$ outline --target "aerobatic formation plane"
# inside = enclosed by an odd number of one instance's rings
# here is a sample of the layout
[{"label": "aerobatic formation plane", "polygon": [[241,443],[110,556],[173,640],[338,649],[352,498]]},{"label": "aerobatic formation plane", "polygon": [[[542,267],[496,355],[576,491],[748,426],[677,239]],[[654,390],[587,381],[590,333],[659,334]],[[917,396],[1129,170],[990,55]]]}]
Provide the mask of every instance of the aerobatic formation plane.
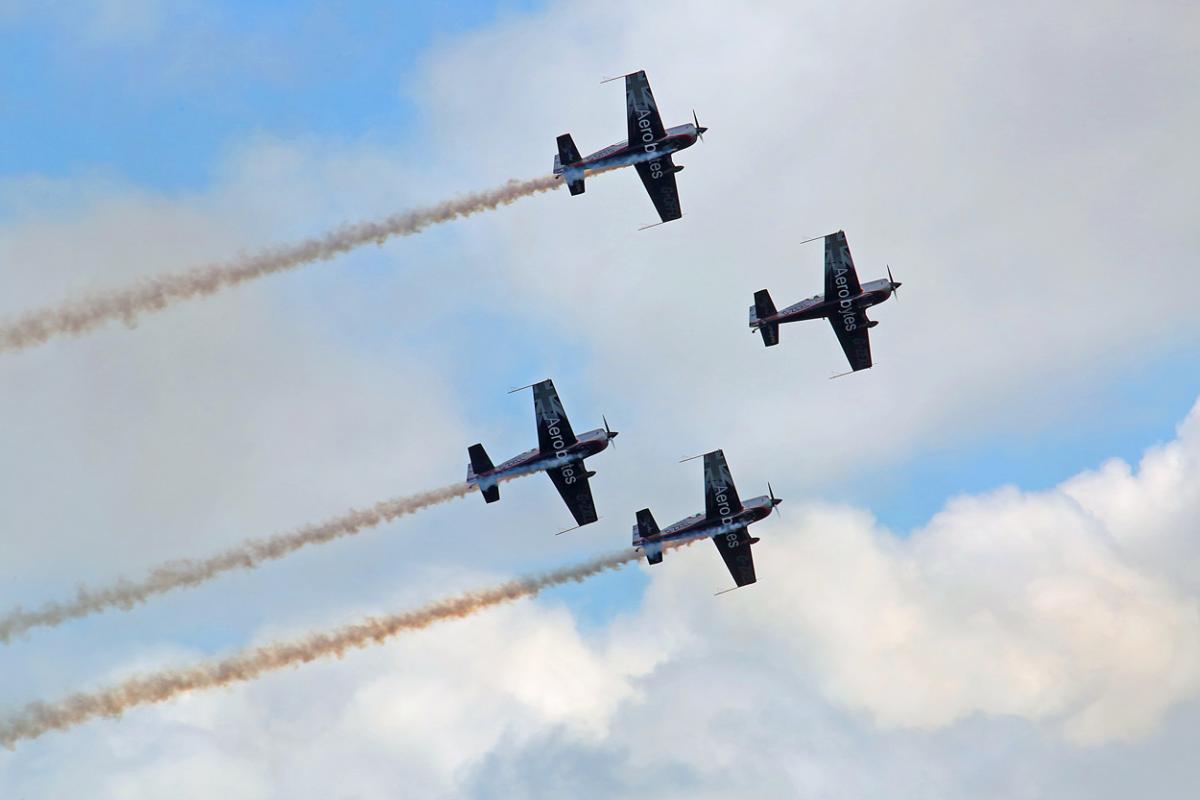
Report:
[{"label": "aerobatic formation plane", "polygon": [[860,285],[844,232],[840,231],[825,236],[825,293],[799,302],[777,312],[767,289],[761,290],[754,294],[754,305],[750,307],[750,328],[759,332],[766,347],[779,344],[779,324],[795,321],[824,318],[829,320],[849,362],[852,372],[870,368],[872,364],[869,336],[869,329],[879,324],[866,318],[866,309],[888,300],[902,284],[893,280],[889,266],[888,277]]},{"label": "aerobatic formation plane", "polygon": [[598,518],[588,480],[596,473],[585,470],[584,459],[603,451],[618,433],[609,429],[606,419],[603,428],[587,432],[578,437],[574,434],[552,381],[545,380],[532,385],[538,442],[538,447],[517,455],[497,466],[493,465],[482,445],[478,443],[468,447],[470,461],[467,474],[467,483],[478,487],[486,502],[493,503],[499,499],[499,482],[507,477],[546,471],[579,526],[595,522]]},{"label": "aerobatic formation plane", "polygon": [[644,70],[624,76],[626,87],[628,138],[582,158],[570,134],[563,134],[557,138],[558,154],[554,160],[553,172],[566,180],[571,196],[585,192],[584,180],[586,172],[633,164],[660,216],[661,224],[682,217],[675,175],[685,167],[673,165],[671,154],[693,145],[708,129],[699,125],[694,111],[692,123],[665,129]]},{"label": "aerobatic formation plane", "polygon": [[756,577],[751,547],[760,540],[749,535],[747,526],[768,516],[782,500],[775,497],[768,483],[769,495],[752,498],[743,504],[739,498],[722,450],[717,450],[704,455],[705,513],[689,517],[660,530],[648,508],[637,512],[637,524],[633,526],[633,547],[643,552],[651,565],[662,562],[664,549],[669,543],[709,537],[713,540],[738,588],[756,582]]}]

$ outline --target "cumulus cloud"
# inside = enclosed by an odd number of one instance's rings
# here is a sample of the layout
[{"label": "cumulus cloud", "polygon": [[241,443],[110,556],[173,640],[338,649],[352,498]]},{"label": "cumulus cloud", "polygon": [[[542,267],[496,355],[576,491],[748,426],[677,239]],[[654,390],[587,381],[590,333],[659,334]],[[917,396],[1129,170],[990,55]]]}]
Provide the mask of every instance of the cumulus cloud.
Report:
[{"label": "cumulus cloud", "polygon": [[[1170,543],[1179,559],[1194,558],[1197,547],[1183,529],[1158,528],[1134,547],[1102,520],[1104,510],[1077,496],[1080,485],[1093,487],[1096,497],[1139,497],[1152,505],[1165,487],[1194,487],[1200,480],[1199,403],[1172,442],[1149,450],[1136,468],[1105,465],[1041,492],[1010,488],[956,498],[909,538],[897,538],[861,510],[813,504],[790,506],[786,520],[759,523],[759,584],[715,599],[708,590],[727,581],[718,555],[704,546],[670,554],[662,565],[646,568],[651,582],[641,606],[599,628],[584,628],[560,606],[530,603],[419,633],[390,648],[267,678],[226,695],[206,695],[23,745],[22,752],[59,749],[81,735],[109,749],[118,738],[193,731],[192,748],[207,754],[229,735],[257,742],[260,757],[297,765],[294,778],[254,796],[325,791],[340,781],[343,767],[360,797],[385,796],[408,777],[429,796],[488,795],[496,788],[537,796],[571,785],[571,775],[588,774],[584,796],[621,796],[689,786],[700,796],[753,792],[823,791],[869,798],[890,785],[900,796],[957,795],[983,779],[991,788],[980,796],[1006,797],[1020,788],[1057,786],[1065,764],[1080,770],[1134,745],[1195,729],[1195,698],[1200,686],[1200,596],[1163,562],[1144,557]],[[1000,777],[979,753],[1012,755],[1014,747],[1037,765]],[[1087,780],[1064,787],[1067,797],[1121,796]],[[126,749],[114,769],[141,770],[138,748]],[[283,720],[295,728],[278,744],[266,733]],[[1177,508],[1183,528],[1200,506]]]},{"label": "cumulus cloud", "polygon": [[[597,77],[645,67],[668,124],[687,120],[693,107],[710,130],[705,141],[677,156],[683,220],[644,233],[634,230],[654,214],[634,175],[617,175],[579,197],[550,196],[474,233],[509,255],[498,264],[521,290],[510,296],[585,340],[595,356],[587,376],[596,390],[651,379],[664,390],[643,392],[636,407],[666,451],[644,462],[695,452],[696,431],[719,431],[725,448],[742,447],[775,470],[787,469],[819,490],[868,464],[892,464],[916,447],[953,447],[996,429],[1039,430],[1091,414],[1081,387],[1174,339],[1195,342],[1200,334],[1188,300],[1178,295],[1138,305],[1127,298],[1184,281],[1199,240],[1188,210],[1196,207],[1197,152],[1183,143],[1200,135],[1200,113],[1185,98],[1190,71],[1184,32],[1196,30],[1196,10],[1175,4],[1132,19],[1119,5],[1049,8],[1029,3],[964,13],[955,3],[801,5],[759,1],[735,16],[718,6],[620,4],[600,20],[583,4],[557,5],[546,14],[456,42],[436,59],[423,86],[436,129],[448,132],[485,118],[493,134],[477,146],[495,171],[511,157],[549,161],[553,136],[569,129],[584,150],[624,136],[621,92]],[[821,288],[821,243],[797,246],[800,239],[844,228],[863,279],[884,276],[886,263],[905,284],[902,298],[877,310],[872,338],[877,367],[868,374],[827,382],[845,360],[824,322],[785,325],[780,346],[767,350],[745,325],[753,291],[769,287],[780,305],[810,296]],[[781,436],[823,456],[802,460],[778,444]],[[529,103],[532,74],[551,103]],[[874,421],[870,436],[858,435],[864,419]],[[482,81],[478,95],[455,90]]]},{"label": "cumulus cloud", "polygon": [[[552,196],[439,235],[159,315],[132,336],[120,330],[3,360],[3,533],[11,603],[56,594],[78,576],[96,580],[167,557],[206,552],[247,528],[273,530],[388,495],[414,480],[413,452],[459,477],[462,443],[489,435],[528,447],[527,410],[507,418],[470,405],[486,386],[518,384],[494,364],[556,377],[570,404],[621,404],[622,450],[607,456],[595,486],[608,526],[550,545],[552,488],[525,482],[497,507],[463,506],[437,518],[416,545],[356,549],[198,593],[200,606],[137,619],[149,641],[171,639],[185,618],[206,645],[247,637],[268,618],[306,627],[355,603],[381,602],[390,586],[434,590],[416,578],[427,563],[503,567],[628,540],[627,509],[695,509],[691,472],[666,483],[660,465],[712,446],[725,446],[744,494],[769,475],[788,502],[786,522],[763,523],[759,586],[711,600],[727,582],[717,555],[698,548],[652,569],[645,602],[599,627],[534,604],[427,633],[417,646],[391,648],[81,728],[0,757],[0,783],[33,796],[76,793],[79,774],[115,776],[129,794],[170,743],[173,757],[238,750],[270,769],[270,787],[245,778],[257,796],[560,796],[731,795],[1061,797],[1183,796],[1200,778],[1180,743],[1200,733],[1196,702],[1195,416],[1137,468],[1115,461],[1042,493],[1011,488],[956,500],[907,540],[881,528],[865,510],[800,503],[797,496],[905,459],[916,446],[958,445],[1003,429],[1041,430],[1089,413],[1088,383],[1197,330],[1186,292],[1156,292],[1153,305],[1128,300],[1185,280],[1195,246],[1197,108],[1188,103],[1196,9],[1183,3],[1132,16],[1120,5],[959,8],[953,4],[801,6],[760,2],[735,15],[706,7],[620,5],[600,19],[584,4],[559,5],[434,50],[414,83],[439,180],[414,183],[403,153],[253,142],[226,162],[219,186],[203,197],[150,197],[124,187],[93,204],[63,201],[75,184],[5,229],[0,255],[41,268],[0,273],[0,306],[12,312],[86,282],[102,286],[429,200],[410,187],[462,188],[550,164],[554,135],[569,129],[584,150],[623,136],[620,90],[597,78],[645,67],[669,123],[699,112],[708,140],[679,157],[684,220],[638,234],[653,211],[632,174],[594,182],[583,197]],[[781,347],[766,351],[743,327],[752,291],[807,297],[819,287],[820,251],[795,240],[844,227],[864,277],[890,262],[905,285],[902,301],[879,310],[874,371],[830,383],[842,355],[821,325],[788,327]],[[13,653],[5,702],[70,691],[147,644],[110,627]],[[531,313],[558,338],[509,357],[496,331],[514,336]],[[489,536],[456,539],[460,520],[487,521]],[[608,587],[579,605],[607,609],[617,591]],[[74,757],[75,775],[34,769]],[[3,194],[23,207],[39,196],[22,188]],[[484,311],[479,329],[460,324],[464,309]],[[460,137],[488,122],[464,158]],[[751,392],[730,374],[763,376]],[[401,279],[393,263],[423,265]]]}]

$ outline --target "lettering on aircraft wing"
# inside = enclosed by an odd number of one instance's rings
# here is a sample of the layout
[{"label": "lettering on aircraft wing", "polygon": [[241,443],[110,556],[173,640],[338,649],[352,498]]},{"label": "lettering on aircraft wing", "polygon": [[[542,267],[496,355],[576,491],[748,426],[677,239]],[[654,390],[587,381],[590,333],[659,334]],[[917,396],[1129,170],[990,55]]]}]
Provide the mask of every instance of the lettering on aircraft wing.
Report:
[{"label": "lettering on aircraft wing", "polygon": [[837,296],[839,303],[838,311],[844,330],[848,333],[858,329],[858,312],[853,301],[846,276],[850,270],[843,265],[839,264],[834,273],[834,283],[837,290]]},{"label": "lettering on aircraft wing", "polygon": [[710,508],[710,513],[714,510],[721,519],[723,524],[732,524],[734,509],[728,493],[732,480],[729,470],[723,458],[714,457],[706,460],[706,480],[713,494],[714,508]]},{"label": "lettering on aircraft wing", "polygon": [[[568,437],[567,429],[570,427],[564,423],[565,413],[557,393],[550,391],[535,393],[535,411],[545,427],[545,432],[549,439],[549,446],[559,460],[567,457]],[[570,439],[574,440],[573,434]]]}]

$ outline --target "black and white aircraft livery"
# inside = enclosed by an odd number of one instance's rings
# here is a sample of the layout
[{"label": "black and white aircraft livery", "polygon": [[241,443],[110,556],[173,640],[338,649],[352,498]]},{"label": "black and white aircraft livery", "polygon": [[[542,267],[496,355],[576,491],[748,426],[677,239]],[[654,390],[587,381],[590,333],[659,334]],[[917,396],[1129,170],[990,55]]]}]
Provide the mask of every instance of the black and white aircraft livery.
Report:
[{"label": "black and white aircraft livery", "polygon": [[737,586],[740,587],[757,582],[751,547],[760,540],[749,535],[747,526],[767,517],[782,500],[775,497],[768,483],[769,494],[751,499],[744,503],[740,501],[722,450],[717,450],[704,455],[705,513],[689,517],[660,530],[648,508],[637,511],[637,523],[633,528],[633,547],[643,552],[650,564],[661,563],[666,544],[708,537],[712,538]]},{"label": "black and white aircraft livery", "polygon": [[661,218],[660,224],[682,217],[675,175],[684,168],[673,164],[671,154],[693,145],[708,129],[700,126],[693,111],[694,122],[665,130],[653,95],[644,71],[624,75],[626,86],[628,138],[582,158],[570,134],[563,134],[557,138],[558,154],[554,160],[553,174],[564,176],[572,196],[585,192],[585,172],[633,164]]},{"label": "black and white aircraft livery", "polygon": [[585,470],[584,459],[603,451],[618,433],[609,429],[605,419],[603,428],[587,432],[578,437],[574,434],[552,381],[546,380],[532,385],[539,447],[520,454],[497,466],[493,464],[480,443],[468,447],[470,461],[467,474],[467,483],[478,487],[486,502],[493,503],[499,499],[499,482],[505,478],[542,471],[547,473],[579,526],[595,522],[598,518],[588,480],[596,473]]},{"label": "black and white aircraft livery", "polygon": [[750,328],[760,333],[765,346],[773,346],[779,343],[779,324],[788,322],[824,318],[829,320],[849,362],[852,372],[870,368],[872,362],[868,330],[879,323],[866,318],[866,309],[888,300],[902,284],[893,280],[889,266],[888,277],[860,285],[844,232],[840,231],[825,236],[825,293],[799,302],[777,312],[767,289],[754,294],[754,305],[750,307]]}]

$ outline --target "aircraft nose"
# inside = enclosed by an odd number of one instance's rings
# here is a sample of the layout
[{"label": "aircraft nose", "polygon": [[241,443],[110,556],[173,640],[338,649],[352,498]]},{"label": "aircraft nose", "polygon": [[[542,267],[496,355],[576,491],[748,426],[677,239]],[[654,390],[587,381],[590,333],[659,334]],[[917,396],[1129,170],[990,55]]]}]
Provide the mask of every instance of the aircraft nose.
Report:
[{"label": "aircraft nose", "polygon": [[783,502],[782,498],[772,498],[772,507],[777,506],[781,503]]},{"label": "aircraft nose", "polygon": [[608,438],[611,439],[616,437],[620,434],[619,433],[618,431],[609,431],[608,434]]},{"label": "aircraft nose", "polygon": [[900,282],[892,282],[891,286],[893,290],[898,289],[903,284]]}]

